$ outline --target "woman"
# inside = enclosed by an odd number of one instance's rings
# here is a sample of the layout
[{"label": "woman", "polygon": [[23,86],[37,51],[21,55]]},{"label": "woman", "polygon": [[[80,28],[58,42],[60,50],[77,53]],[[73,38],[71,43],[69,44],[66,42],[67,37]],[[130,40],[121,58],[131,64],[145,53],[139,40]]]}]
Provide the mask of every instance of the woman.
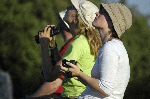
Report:
[{"label": "woman", "polygon": [[[69,24],[70,30],[73,34],[76,34],[73,41],[69,46],[66,52],[64,56],[63,54],[63,58],[69,60],[74,60],[78,61],[78,65],[81,70],[85,73],[90,76],[91,71],[92,67],[94,64],[98,53],[98,49],[99,49],[101,45],[100,38],[98,31],[96,31],[92,25],[92,19],[93,21],[95,17],[94,12],[98,11],[98,8],[92,3],[88,1],[84,0],[71,0],[72,4],[74,5],[78,12],[78,13],[75,20],[76,22]],[[57,79],[62,74],[59,69],[60,69],[61,59],[57,64],[57,65],[53,67],[48,57],[48,53],[47,48],[50,41],[51,43],[51,37],[49,37],[51,28],[51,26],[47,26],[46,28],[45,26],[44,32],[39,35],[40,37],[40,43],[41,47],[42,55],[43,68],[44,74],[46,81],[53,81]],[[73,78],[68,78],[66,75],[64,79],[60,79],[64,89],[62,94],[62,98],[77,98],[85,88],[85,86],[77,80]],[[65,17],[64,19],[67,23],[68,21],[65,20]],[[91,8],[91,10],[87,10],[90,8]],[[80,5],[80,9],[79,7]]]},{"label": "woman", "polygon": [[[93,22],[93,24],[98,30],[99,31],[102,42],[102,47],[99,51],[95,64],[91,72],[91,77],[90,77],[83,72],[82,73],[78,67],[78,66],[72,64],[68,62],[67,64],[71,66],[69,70],[70,72],[72,72],[72,76],[74,77],[78,77],[78,81],[79,80],[87,86],[83,93],[77,98],[82,99],[110,99],[122,99],[130,77],[130,73],[129,60],[127,52],[120,38],[120,37],[125,31],[126,30],[130,28],[132,24],[132,16],[130,11],[125,5],[117,3],[105,4],[101,3],[99,12],[96,12],[96,16]],[[61,71],[64,72],[68,71],[66,67],[61,66]]]}]

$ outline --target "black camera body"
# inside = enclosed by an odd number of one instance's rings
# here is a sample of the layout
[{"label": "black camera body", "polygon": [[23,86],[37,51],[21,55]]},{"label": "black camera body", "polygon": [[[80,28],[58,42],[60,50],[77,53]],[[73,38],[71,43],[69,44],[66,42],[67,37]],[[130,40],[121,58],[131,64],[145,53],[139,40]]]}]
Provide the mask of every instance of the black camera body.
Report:
[{"label": "black camera body", "polygon": [[73,60],[67,61],[69,60],[63,59],[62,62],[62,66],[67,67],[65,68],[70,68],[70,66],[65,63],[68,62],[69,62],[75,65],[77,64],[77,61]]},{"label": "black camera body", "polygon": [[54,27],[51,27],[50,36],[51,37],[55,35],[60,34],[62,31],[61,27],[56,26],[52,26]]},{"label": "black camera body", "polygon": [[[56,26],[52,26],[54,27],[51,27],[50,33],[50,37],[54,37],[53,36],[61,33],[62,31],[61,27]],[[38,31],[38,35],[35,35],[34,38],[37,44],[39,44],[40,43],[39,38],[39,34],[42,32],[44,32],[44,30],[40,30],[42,31]]]}]

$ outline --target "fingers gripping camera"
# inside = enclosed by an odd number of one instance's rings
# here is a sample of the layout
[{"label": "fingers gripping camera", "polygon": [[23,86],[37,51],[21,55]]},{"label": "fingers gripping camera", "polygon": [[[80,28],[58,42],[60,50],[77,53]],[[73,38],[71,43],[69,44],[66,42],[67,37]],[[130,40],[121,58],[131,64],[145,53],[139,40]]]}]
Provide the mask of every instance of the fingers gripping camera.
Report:
[{"label": "fingers gripping camera", "polygon": [[66,67],[67,68],[68,68],[68,72],[67,70],[66,75],[68,78],[72,78],[72,73],[73,72],[69,71],[69,67],[70,69],[71,67],[65,63],[68,62],[69,62],[75,65],[77,64],[77,61],[73,60],[67,61],[69,60],[63,59],[62,62],[62,66]]},{"label": "fingers gripping camera", "polygon": [[67,61],[69,60],[63,59],[62,62],[62,66],[67,67],[65,68],[70,68],[70,66],[65,63],[68,62],[69,62],[75,65],[77,64],[77,61],[73,60]]},{"label": "fingers gripping camera", "polygon": [[[50,37],[54,37],[52,36],[62,33],[62,31],[61,27],[55,26],[53,26],[52,28],[51,26]],[[36,43],[39,44],[40,43],[39,40],[39,33],[44,32],[44,30],[40,30],[42,31],[38,31],[38,35],[35,35],[34,38]]]}]

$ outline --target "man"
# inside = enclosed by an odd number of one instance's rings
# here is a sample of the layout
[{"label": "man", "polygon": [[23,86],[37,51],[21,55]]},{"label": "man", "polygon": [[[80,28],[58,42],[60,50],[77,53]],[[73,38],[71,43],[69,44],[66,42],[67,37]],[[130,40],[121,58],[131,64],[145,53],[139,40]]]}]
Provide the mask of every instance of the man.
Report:
[{"label": "man", "polygon": [[[74,34],[70,33],[70,32],[69,27],[70,26],[71,26],[71,24],[76,22],[76,15],[77,11],[76,10],[73,6],[70,6],[66,8],[68,9],[59,13],[60,17],[58,24],[58,26],[60,26],[63,31],[61,34],[65,43],[62,47],[60,51],[59,52],[61,56],[63,56],[67,49],[69,44],[74,40],[72,38]],[[28,97],[32,98],[37,97],[41,98],[40,97],[42,98],[43,97],[50,97],[57,98],[61,95],[62,89],[63,91],[61,84],[63,83],[61,83],[63,78],[64,78],[62,75],[61,77],[52,82],[44,82],[40,88],[33,94],[30,96]],[[72,28],[74,27],[70,27],[71,28]],[[51,94],[52,93],[54,94]],[[49,95],[50,94],[52,95]]]}]

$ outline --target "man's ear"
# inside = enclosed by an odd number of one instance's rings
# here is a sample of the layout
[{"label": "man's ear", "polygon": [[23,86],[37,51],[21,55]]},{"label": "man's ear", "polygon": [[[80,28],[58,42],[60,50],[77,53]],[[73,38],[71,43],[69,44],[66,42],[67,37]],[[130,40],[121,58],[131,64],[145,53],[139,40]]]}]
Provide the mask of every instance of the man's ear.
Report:
[{"label": "man's ear", "polygon": [[78,21],[79,20],[75,19],[73,21],[76,25]]},{"label": "man's ear", "polygon": [[111,35],[113,33],[110,31],[108,31],[108,35]]}]

